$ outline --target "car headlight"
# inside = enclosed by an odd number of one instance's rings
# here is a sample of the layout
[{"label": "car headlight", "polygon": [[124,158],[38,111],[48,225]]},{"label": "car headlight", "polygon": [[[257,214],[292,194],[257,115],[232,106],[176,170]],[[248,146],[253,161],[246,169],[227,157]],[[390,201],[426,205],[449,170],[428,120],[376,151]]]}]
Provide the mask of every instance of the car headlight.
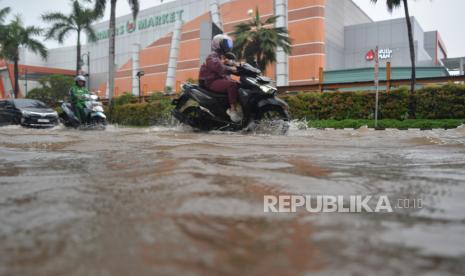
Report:
[{"label": "car headlight", "polygon": [[24,116],[28,116],[32,115],[32,112],[24,110],[21,110],[22,115]]}]

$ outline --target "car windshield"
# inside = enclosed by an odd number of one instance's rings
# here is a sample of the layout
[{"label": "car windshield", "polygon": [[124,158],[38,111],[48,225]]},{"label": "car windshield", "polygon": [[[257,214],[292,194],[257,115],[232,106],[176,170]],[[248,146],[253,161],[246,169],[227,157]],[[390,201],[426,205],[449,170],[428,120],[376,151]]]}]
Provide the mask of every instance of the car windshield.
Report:
[{"label": "car windshield", "polygon": [[14,104],[17,108],[48,108],[44,103],[36,100],[16,100],[15,99]]}]

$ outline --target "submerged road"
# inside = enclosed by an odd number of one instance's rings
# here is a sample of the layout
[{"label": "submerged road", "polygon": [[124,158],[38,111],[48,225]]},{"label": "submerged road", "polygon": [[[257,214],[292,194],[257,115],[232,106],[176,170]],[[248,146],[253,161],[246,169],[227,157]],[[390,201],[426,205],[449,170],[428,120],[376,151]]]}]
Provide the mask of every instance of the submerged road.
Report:
[{"label": "submerged road", "polygon": [[[0,275],[300,275],[461,275],[465,269],[465,129],[421,131],[417,130],[402,131],[340,130],[291,130],[287,137],[263,134],[195,133],[178,128],[120,128],[111,126],[105,131],[78,131],[59,128],[44,130],[4,127],[0,128]],[[352,195],[384,195],[394,202],[405,199],[411,204],[420,199],[421,205],[414,208],[394,208],[393,212],[369,213],[311,213],[302,208],[295,213],[264,213],[264,195],[340,195],[348,198]]]}]

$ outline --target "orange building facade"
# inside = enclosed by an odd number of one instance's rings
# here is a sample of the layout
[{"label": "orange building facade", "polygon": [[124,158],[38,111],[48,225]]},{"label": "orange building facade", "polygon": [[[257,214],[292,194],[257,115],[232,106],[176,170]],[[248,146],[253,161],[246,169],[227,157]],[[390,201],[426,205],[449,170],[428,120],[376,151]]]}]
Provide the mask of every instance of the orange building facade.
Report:
[{"label": "orange building facade", "polygon": [[[325,0],[289,0],[288,5],[287,25],[292,42],[292,51],[288,58],[288,79],[289,85],[298,85],[318,81],[319,73],[319,68],[325,66]],[[172,38],[172,31],[142,49],[139,54],[139,70],[143,70],[145,74],[141,79],[141,94],[147,95],[156,91],[164,91]],[[174,90],[179,87],[181,83],[189,79],[197,79],[201,63],[200,56],[201,47],[200,34],[200,26],[202,21],[210,21],[211,16],[209,10],[205,13],[183,24],[177,64],[176,78]],[[219,6],[219,10],[224,31],[230,33],[236,24],[249,20],[248,10],[258,7],[261,17],[265,18],[274,15],[274,1],[252,0],[238,0],[236,1],[229,1]],[[133,69],[133,62],[130,58],[116,71],[115,90],[115,96],[132,91]],[[270,66],[266,71],[267,76],[276,79],[275,66]],[[97,89],[103,94],[106,89],[106,83],[101,83]]]}]

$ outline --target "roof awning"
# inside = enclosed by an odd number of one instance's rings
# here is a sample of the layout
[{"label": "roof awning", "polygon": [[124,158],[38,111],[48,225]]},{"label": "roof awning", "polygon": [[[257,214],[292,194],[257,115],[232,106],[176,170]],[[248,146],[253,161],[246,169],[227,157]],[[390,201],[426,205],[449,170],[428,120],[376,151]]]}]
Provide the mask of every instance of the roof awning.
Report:
[{"label": "roof awning", "polygon": [[460,71],[463,75],[465,64],[465,57],[458,57],[456,58],[447,58],[442,60],[446,68],[451,71]]}]

